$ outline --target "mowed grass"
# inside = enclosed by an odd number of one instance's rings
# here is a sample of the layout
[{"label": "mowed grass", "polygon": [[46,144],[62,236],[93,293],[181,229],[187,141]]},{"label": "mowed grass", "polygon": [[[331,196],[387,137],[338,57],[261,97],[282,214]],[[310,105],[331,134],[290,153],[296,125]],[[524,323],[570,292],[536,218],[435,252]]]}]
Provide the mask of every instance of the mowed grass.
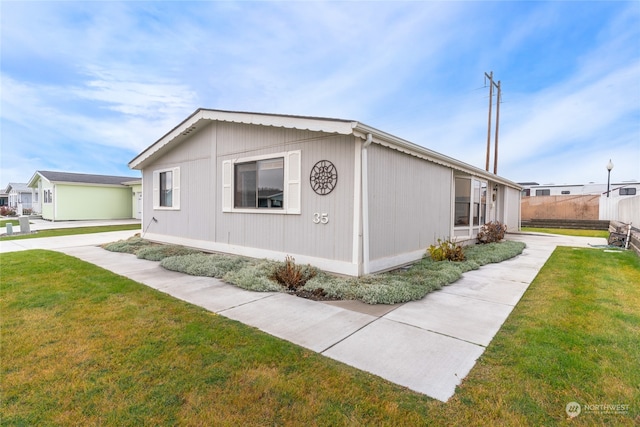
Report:
[{"label": "mowed grass", "polygon": [[573,236],[592,237],[596,237],[609,238],[609,231],[605,230],[594,230],[572,229],[546,228],[522,227],[522,232],[536,232],[553,234]]},{"label": "mowed grass", "polygon": [[42,230],[28,234],[7,236],[0,237],[0,240],[18,240],[35,238],[54,237],[65,236],[70,235],[89,234],[115,231],[140,230],[142,225],[138,224],[123,224],[121,225],[100,226],[65,228]]},{"label": "mowed grass", "polygon": [[[4,254],[0,257],[2,277],[1,295],[2,425],[402,425],[634,425],[640,421],[640,259],[633,252],[607,253],[600,250],[558,248],[453,398],[446,403],[434,400],[171,297],[87,263],[58,253],[38,250]],[[624,414],[583,413],[569,422],[564,407],[573,400],[583,405],[614,404],[630,405]]]},{"label": "mowed grass", "polygon": [[15,225],[15,226],[19,225],[19,220],[15,219],[2,219],[4,220],[0,220],[0,227],[6,227],[7,224]]}]

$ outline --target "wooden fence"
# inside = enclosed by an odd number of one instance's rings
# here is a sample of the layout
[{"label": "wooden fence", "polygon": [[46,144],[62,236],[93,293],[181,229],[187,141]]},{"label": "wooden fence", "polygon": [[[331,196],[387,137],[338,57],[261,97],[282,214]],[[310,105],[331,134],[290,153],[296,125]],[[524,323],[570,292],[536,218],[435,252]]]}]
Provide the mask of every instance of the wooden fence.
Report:
[{"label": "wooden fence", "polygon": [[599,195],[566,195],[562,196],[524,196],[521,200],[521,220],[544,219],[564,219],[595,220],[599,220]]}]

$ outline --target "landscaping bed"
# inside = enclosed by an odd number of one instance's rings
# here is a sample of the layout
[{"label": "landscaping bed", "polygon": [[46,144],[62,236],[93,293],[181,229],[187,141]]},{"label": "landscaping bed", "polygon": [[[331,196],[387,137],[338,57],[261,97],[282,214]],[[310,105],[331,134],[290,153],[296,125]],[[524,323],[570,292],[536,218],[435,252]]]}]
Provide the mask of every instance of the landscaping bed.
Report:
[{"label": "landscaping bed", "polygon": [[370,304],[392,304],[421,299],[429,293],[458,280],[464,272],[477,269],[486,264],[499,262],[518,256],[525,247],[525,243],[508,241],[463,247],[464,261],[435,261],[426,252],[424,257],[409,267],[388,272],[357,277],[337,277],[309,265],[296,265],[294,259],[288,257],[285,262],[262,259],[254,259],[233,255],[204,253],[200,251],[175,245],[161,245],[136,237],[130,239],[102,245],[105,250],[135,254],[138,258],[159,261],[162,267],[169,270],[197,276],[214,277],[247,290],[263,292],[284,292],[315,300],[358,300]]}]

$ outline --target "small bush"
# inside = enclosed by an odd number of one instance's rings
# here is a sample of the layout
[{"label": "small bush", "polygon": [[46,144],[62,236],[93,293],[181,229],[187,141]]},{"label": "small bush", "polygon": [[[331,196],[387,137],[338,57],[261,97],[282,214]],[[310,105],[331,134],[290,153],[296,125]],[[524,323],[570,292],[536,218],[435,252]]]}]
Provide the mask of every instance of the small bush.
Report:
[{"label": "small bush", "polygon": [[271,278],[289,290],[294,291],[305,285],[305,283],[317,274],[317,270],[310,266],[303,267],[295,264],[295,259],[290,256],[286,256],[285,262],[282,264],[277,266],[273,272]]},{"label": "small bush", "polygon": [[135,253],[138,258],[153,261],[159,261],[169,257],[186,255],[200,253],[200,251],[176,245],[149,245],[138,249]]},{"label": "small bush", "polygon": [[119,252],[132,254],[136,254],[136,252],[142,248],[152,245],[152,243],[137,236],[135,236],[126,240],[122,240],[115,242],[102,245],[102,248],[114,252]]},{"label": "small bush", "polygon": [[482,226],[477,236],[477,239],[479,243],[485,244],[498,242],[504,239],[505,233],[507,229],[507,225],[500,223],[498,220],[493,222],[489,222]]},{"label": "small bush", "polygon": [[453,243],[449,240],[443,241],[440,239],[438,239],[438,245],[430,245],[428,251],[431,257],[435,261],[442,261],[446,260],[453,261],[465,261],[465,256],[464,251],[461,245]]},{"label": "small bush", "polygon": [[3,216],[14,216],[16,215],[16,211],[14,209],[10,208],[7,206],[4,206],[0,207],[0,215]]}]

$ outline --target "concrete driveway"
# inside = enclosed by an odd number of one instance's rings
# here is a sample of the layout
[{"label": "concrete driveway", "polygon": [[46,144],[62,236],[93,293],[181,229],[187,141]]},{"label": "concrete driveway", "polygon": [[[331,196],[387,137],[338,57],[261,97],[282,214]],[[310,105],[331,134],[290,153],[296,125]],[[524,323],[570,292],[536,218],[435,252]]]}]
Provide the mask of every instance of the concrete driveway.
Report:
[{"label": "concrete driveway", "polygon": [[[102,235],[69,236],[68,240],[60,237],[25,245],[28,240],[20,241],[21,250],[37,247],[57,250],[110,270],[180,299],[257,328],[263,331],[439,400],[446,401],[454,394],[456,387],[473,367],[557,245],[581,247],[606,244],[605,239],[526,234],[511,234],[508,239],[526,242],[527,247],[519,257],[497,264],[491,264],[464,274],[460,280],[417,301],[402,304],[373,306],[354,301],[316,302],[281,293],[261,293],[246,291],[213,278],[195,277],[164,270],[155,262],[140,260],[131,255],[105,251],[95,245],[128,237],[135,232],[115,232]],[[0,242],[0,251],[7,249],[5,242]]]}]

